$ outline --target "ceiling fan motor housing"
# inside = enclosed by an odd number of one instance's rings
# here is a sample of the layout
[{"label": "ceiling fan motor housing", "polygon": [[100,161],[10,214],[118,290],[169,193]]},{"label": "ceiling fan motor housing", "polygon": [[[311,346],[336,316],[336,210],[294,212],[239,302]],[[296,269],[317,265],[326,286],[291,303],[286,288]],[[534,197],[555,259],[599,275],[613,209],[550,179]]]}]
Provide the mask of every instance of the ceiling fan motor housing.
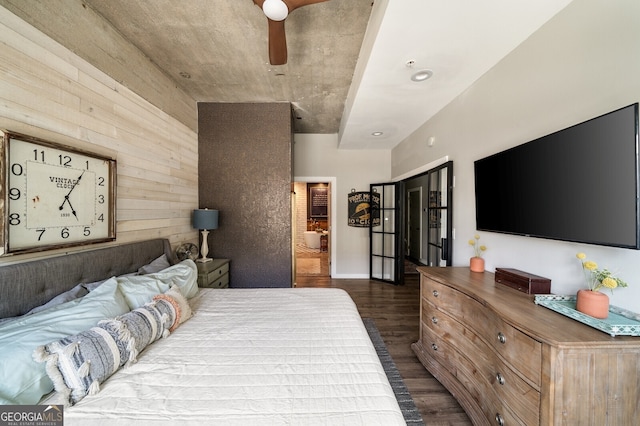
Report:
[{"label": "ceiling fan motor housing", "polygon": [[287,5],[281,0],[265,0],[263,4],[263,11],[268,18],[275,21],[281,21],[285,19],[288,15],[289,11]]}]

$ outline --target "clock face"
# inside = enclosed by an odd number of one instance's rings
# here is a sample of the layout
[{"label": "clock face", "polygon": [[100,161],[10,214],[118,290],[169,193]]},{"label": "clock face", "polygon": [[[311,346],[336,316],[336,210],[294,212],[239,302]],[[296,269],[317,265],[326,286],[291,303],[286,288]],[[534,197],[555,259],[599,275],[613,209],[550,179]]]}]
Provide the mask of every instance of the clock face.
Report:
[{"label": "clock face", "polygon": [[9,134],[5,136],[6,180],[6,214],[5,225],[6,247],[8,253],[39,250],[64,246],[111,240],[115,239],[114,202],[115,161],[35,139]]}]

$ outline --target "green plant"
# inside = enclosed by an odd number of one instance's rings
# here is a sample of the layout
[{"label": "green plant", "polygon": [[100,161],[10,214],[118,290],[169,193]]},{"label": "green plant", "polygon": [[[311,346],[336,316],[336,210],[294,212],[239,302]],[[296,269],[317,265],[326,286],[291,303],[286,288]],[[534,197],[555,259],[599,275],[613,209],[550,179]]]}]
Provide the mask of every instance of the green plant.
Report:
[{"label": "green plant", "polygon": [[603,288],[608,288],[613,294],[613,289],[620,287],[627,287],[627,283],[620,278],[615,276],[612,272],[605,268],[603,269],[598,269],[597,263],[586,259],[586,254],[581,252],[575,255],[581,263],[582,269],[584,274],[588,289],[592,291],[598,291]]},{"label": "green plant", "polygon": [[467,242],[473,247],[474,257],[482,257],[483,252],[487,250],[487,247],[484,245],[480,245],[479,242],[480,236],[479,234],[475,234],[474,239],[471,239]]}]

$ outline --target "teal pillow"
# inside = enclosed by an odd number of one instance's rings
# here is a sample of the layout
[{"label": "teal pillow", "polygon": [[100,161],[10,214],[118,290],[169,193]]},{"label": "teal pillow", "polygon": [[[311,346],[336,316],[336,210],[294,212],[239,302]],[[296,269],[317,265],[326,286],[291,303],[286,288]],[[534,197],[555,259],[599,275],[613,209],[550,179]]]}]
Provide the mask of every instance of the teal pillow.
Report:
[{"label": "teal pillow", "polygon": [[155,295],[167,292],[171,286],[175,285],[179,287],[182,294],[188,298],[194,297],[198,293],[197,278],[197,268],[195,264],[192,260],[186,260],[177,264],[158,272],[145,275],[121,276],[116,278],[120,289],[131,310],[138,308],[151,301]]},{"label": "teal pillow", "polygon": [[53,384],[45,372],[45,365],[36,362],[32,357],[35,348],[61,338],[82,332],[94,326],[101,320],[118,316],[129,311],[128,305],[119,290],[116,279],[112,278],[85,297],[73,300],[42,311],[0,324],[0,405],[29,405],[36,404],[45,395],[53,390]]}]

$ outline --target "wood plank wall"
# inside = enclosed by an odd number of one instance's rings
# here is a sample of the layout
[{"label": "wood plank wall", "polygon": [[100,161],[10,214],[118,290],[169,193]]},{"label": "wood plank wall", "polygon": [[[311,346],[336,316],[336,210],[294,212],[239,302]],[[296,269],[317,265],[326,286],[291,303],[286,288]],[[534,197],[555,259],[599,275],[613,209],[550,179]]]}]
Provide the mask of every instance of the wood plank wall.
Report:
[{"label": "wood plank wall", "polygon": [[148,57],[126,39],[109,23],[82,0],[48,0],[44,1],[0,0],[2,6],[38,29],[76,54],[126,86],[191,129],[197,132],[197,113],[195,100],[178,88],[176,82],[151,62]]},{"label": "wood plank wall", "polygon": [[[183,242],[198,242],[198,231],[191,229],[191,211],[198,206],[198,140],[196,132],[170,116],[5,9],[0,6],[0,128],[33,136],[106,155],[117,160],[117,243],[122,243],[160,237],[168,238],[174,247]],[[144,74],[144,70],[138,69],[137,73]],[[167,93],[167,103],[172,95]]]}]

